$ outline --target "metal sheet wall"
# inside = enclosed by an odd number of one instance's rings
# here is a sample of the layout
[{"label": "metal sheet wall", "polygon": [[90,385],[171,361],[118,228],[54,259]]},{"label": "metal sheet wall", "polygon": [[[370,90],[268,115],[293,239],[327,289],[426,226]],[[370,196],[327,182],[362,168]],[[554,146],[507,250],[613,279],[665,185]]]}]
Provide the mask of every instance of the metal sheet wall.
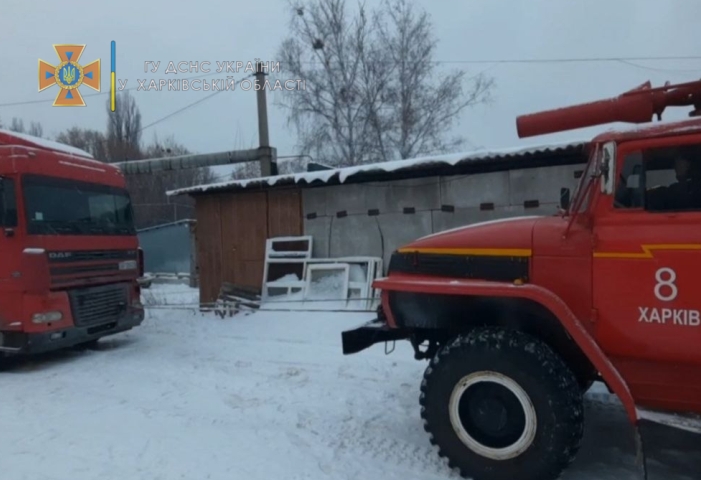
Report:
[{"label": "metal sheet wall", "polygon": [[150,273],[191,274],[192,246],[190,229],[195,220],[183,220],[140,230],[138,233],[139,243],[144,252],[144,260],[145,272]]}]

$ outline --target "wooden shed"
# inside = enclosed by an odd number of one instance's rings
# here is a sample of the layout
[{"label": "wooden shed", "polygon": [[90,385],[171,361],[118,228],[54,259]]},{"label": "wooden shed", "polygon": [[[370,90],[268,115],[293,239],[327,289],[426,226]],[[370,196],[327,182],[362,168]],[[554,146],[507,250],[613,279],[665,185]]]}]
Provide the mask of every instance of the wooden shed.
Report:
[{"label": "wooden shed", "polygon": [[196,205],[196,247],[201,303],[215,302],[223,281],[260,290],[263,282],[266,239],[273,237],[308,235],[314,239],[314,257],[370,256],[388,259],[394,249],[420,236],[449,228],[489,219],[521,215],[548,214],[556,212],[562,187],[575,188],[586,160],[584,142],[570,142],[562,144],[431,157],[254,179],[238,180],[178,189],[168,195],[193,195]]},{"label": "wooden shed", "polygon": [[197,257],[201,302],[206,303],[214,301],[223,282],[254,288],[261,288],[265,253],[265,240],[270,237],[299,235],[303,233],[301,191],[300,187],[265,191],[244,191],[225,194],[221,192],[196,196],[196,231]]}]

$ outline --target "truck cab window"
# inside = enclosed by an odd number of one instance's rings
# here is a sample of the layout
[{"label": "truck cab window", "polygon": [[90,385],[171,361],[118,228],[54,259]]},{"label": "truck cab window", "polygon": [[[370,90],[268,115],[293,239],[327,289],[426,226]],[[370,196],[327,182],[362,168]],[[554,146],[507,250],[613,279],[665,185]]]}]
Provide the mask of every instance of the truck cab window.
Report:
[{"label": "truck cab window", "polygon": [[641,152],[635,152],[626,156],[616,186],[614,201],[615,208],[642,208],[644,195],[643,176],[643,157]]},{"label": "truck cab window", "polygon": [[670,212],[701,211],[701,144],[681,147],[658,148],[635,152],[626,156],[616,188],[614,203],[615,209],[643,209],[650,212]]},{"label": "truck cab window", "polygon": [[119,188],[70,180],[26,174],[23,178],[23,190],[28,234],[33,235],[131,235],[135,234],[130,199],[127,191]]},{"label": "truck cab window", "polygon": [[17,206],[15,192],[15,184],[13,179],[5,178],[0,178],[0,227],[17,227]]}]

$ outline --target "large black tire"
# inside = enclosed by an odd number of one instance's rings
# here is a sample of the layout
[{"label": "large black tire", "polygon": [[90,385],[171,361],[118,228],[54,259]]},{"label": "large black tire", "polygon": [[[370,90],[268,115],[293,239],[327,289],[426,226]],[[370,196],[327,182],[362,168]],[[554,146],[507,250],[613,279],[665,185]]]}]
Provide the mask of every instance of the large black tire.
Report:
[{"label": "large black tire", "polygon": [[432,444],[437,445],[440,457],[447,457],[450,466],[459,470],[461,476],[481,480],[556,480],[578,453],[583,433],[583,400],[581,387],[575,376],[562,359],[540,340],[519,331],[491,328],[480,328],[456,339],[439,350],[426,369],[421,387],[421,415]]}]

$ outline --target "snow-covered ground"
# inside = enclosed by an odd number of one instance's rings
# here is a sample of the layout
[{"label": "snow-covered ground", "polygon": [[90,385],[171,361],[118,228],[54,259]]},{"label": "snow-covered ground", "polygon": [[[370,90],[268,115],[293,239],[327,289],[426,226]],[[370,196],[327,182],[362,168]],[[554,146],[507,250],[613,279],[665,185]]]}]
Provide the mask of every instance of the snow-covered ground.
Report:
[{"label": "snow-covered ground", "polygon": [[[339,332],[369,319],[371,314],[269,311],[223,318],[185,308],[198,298],[187,286],[153,286],[143,299],[147,304],[168,303],[173,307],[152,309],[141,328],[102,340],[98,350],[61,352],[18,363],[0,374],[2,385],[0,396],[1,453],[0,478],[11,480],[232,480],[300,480],[343,479],[432,480],[457,478],[432,450],[419,418],[418,389],[425,363],[413,360],[409,346],[400,343],[389,357],[379,345],[358,355],[342,356]],[[567,480],[637,480],[632,439],[622,407],[597,384],[587,396],[587,428],[584,444],[576,462],[563,478]],[[699,458],[684,453],[688,437],[669,436],[653,464],[663,479],[700,479]]]}]

